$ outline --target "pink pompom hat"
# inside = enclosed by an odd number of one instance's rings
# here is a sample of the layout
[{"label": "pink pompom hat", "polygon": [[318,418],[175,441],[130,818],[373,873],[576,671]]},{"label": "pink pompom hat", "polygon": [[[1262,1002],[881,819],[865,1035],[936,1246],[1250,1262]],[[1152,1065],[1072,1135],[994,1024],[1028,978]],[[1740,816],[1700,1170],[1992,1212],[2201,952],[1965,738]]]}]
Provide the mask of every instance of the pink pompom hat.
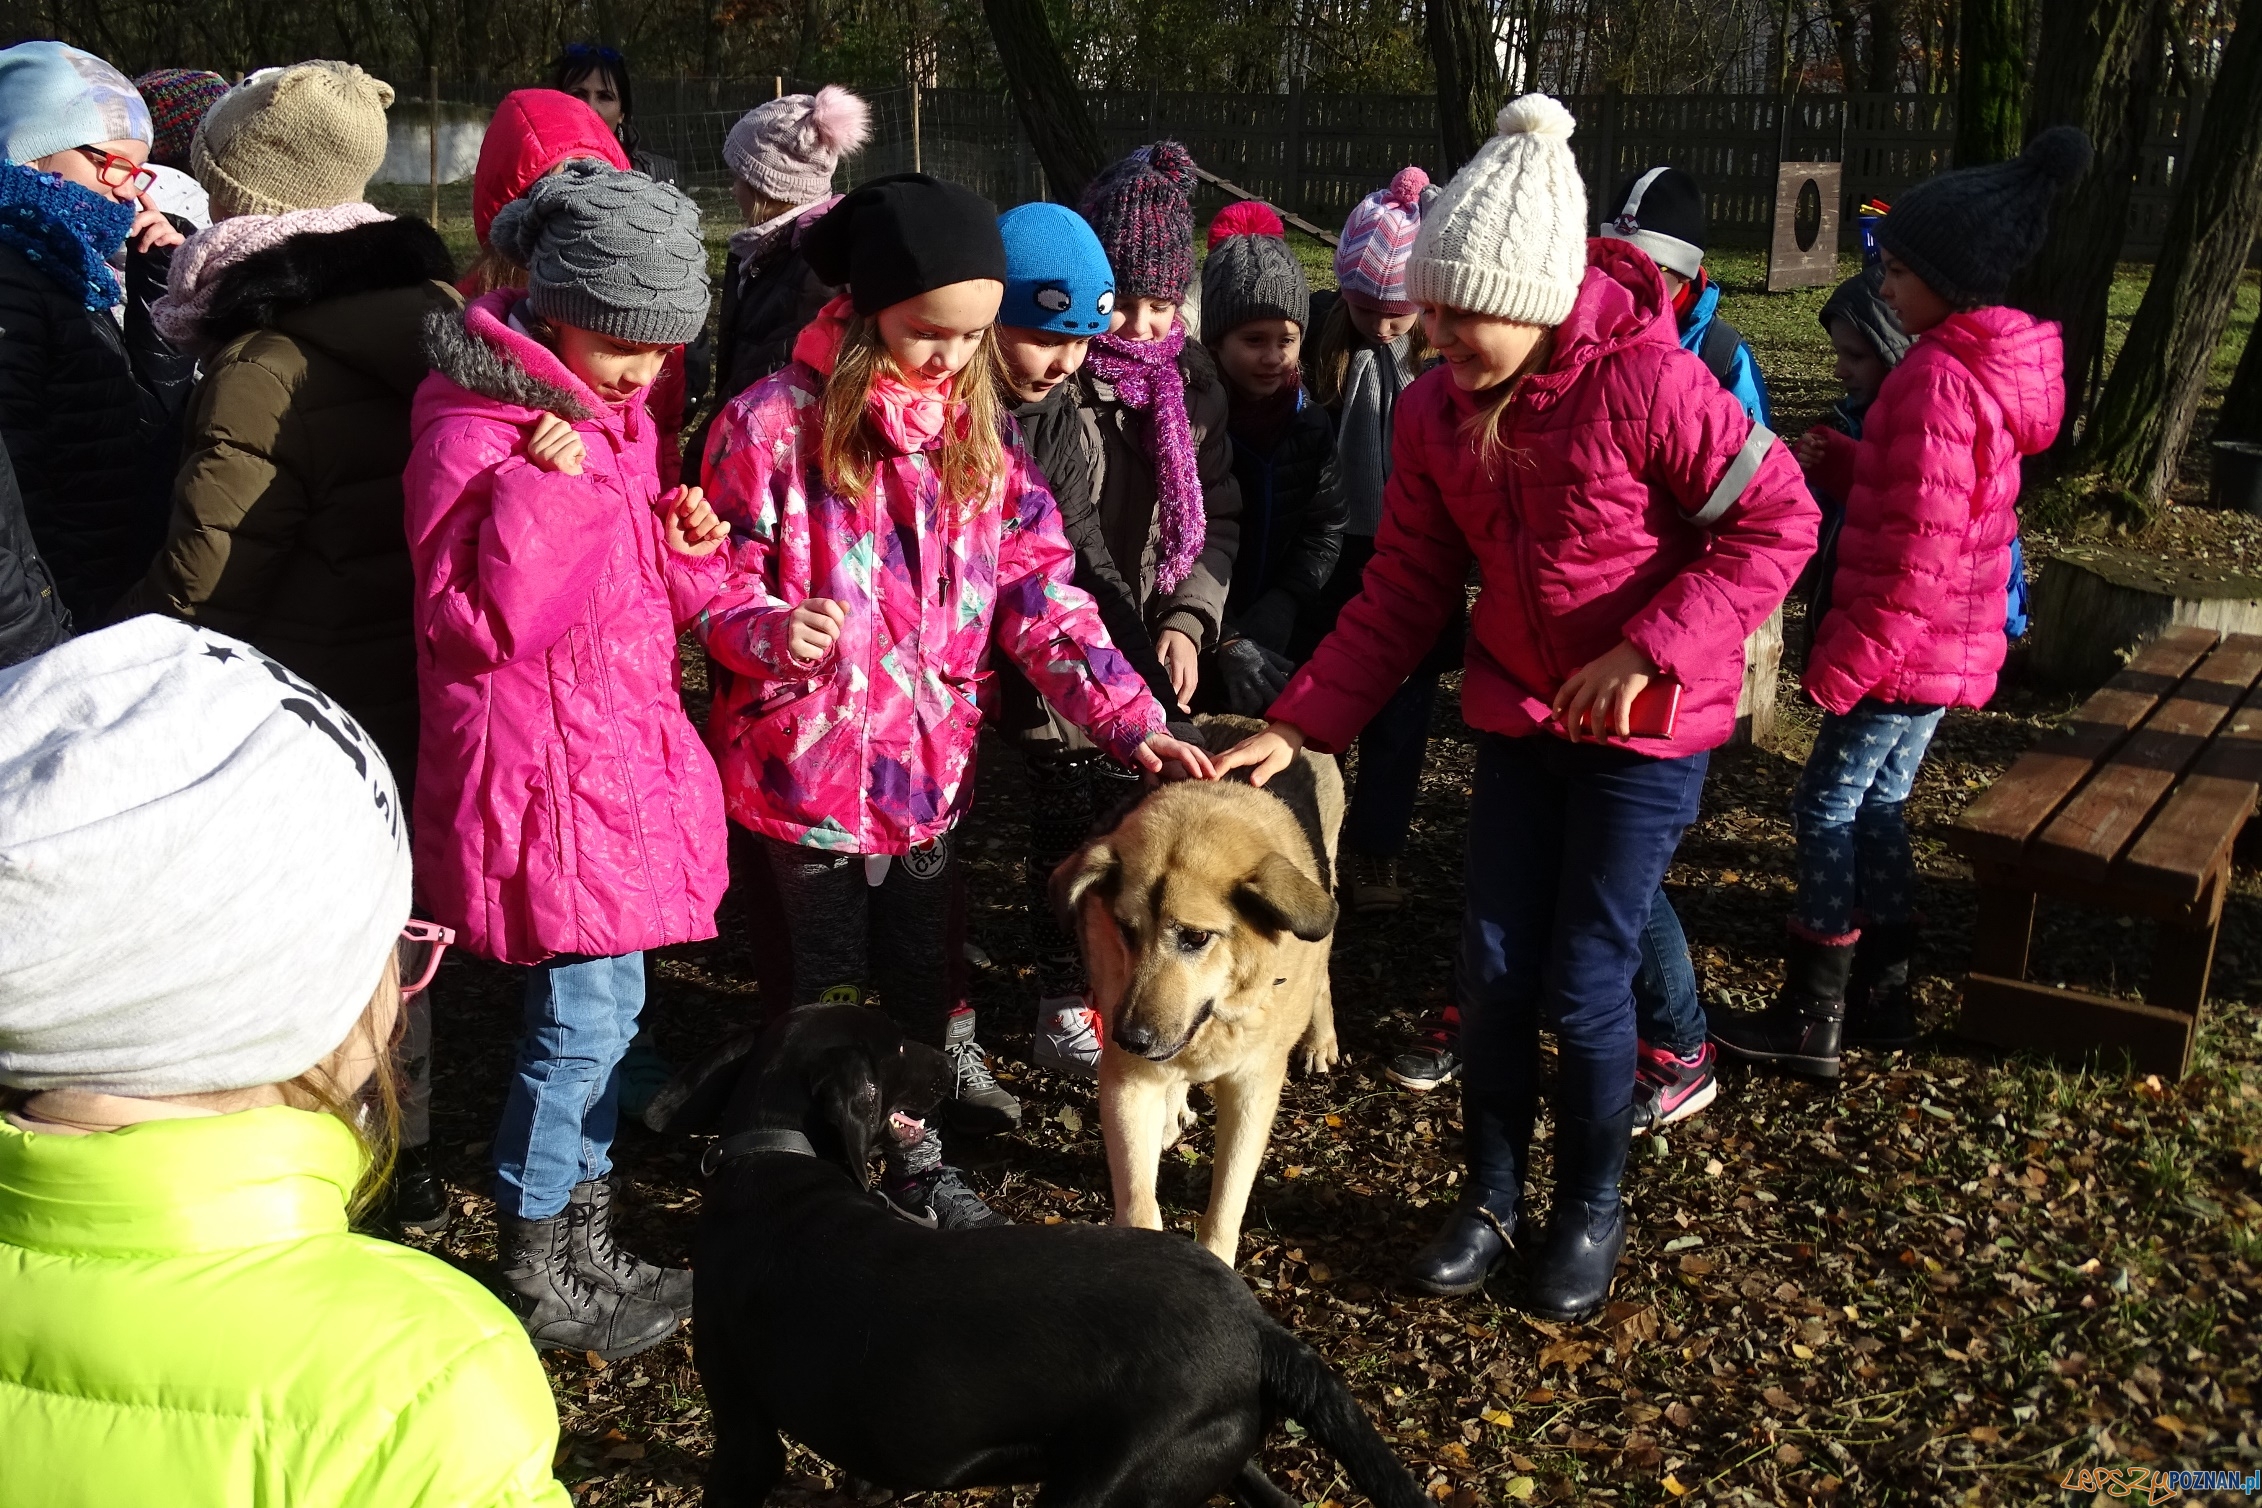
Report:
[{"label": "pink pompom hat", "polygon": [[1410,315],[1417,308],[1406,296],[1406,270],[1426,200],[1434,194],[1428,175],[1419,166],[1408,166],[1395,175],[1388,186],[1364,198],[1348,216],[1333,260],[1338,283],[1345,296],[1387,315]]}]

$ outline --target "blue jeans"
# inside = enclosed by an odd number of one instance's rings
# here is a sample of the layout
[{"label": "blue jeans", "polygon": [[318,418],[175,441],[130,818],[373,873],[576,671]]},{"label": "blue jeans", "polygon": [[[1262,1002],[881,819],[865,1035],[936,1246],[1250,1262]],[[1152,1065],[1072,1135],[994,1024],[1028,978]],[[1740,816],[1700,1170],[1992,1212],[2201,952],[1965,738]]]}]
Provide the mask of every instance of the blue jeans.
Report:
[{"label": "blue jeans", "polygon": [[1595,1119],[1623,1113],[1632,1102],[1636,1056],[1633,980],[1640,959],[1640,938],[1681,833],[1696,814],[1709,757],[1702,754],[1664,761],[1605,746],[1575,745],[1545,734],[1514,738],[1481,734],[1468,827],[1467,894],[1458,975],[1470,1187],[1502,1214],[1517,1201],[1538,1092],[1541,1025],[1554,1029],[1558,1047],[1557,1117]]},{"label": "blue jeans", "polygon": [[556,955],[529,970],[524,992],[525,1029],[494,1145],[496,1201],[504,1214],[524,1219],[546,1219],[564,1210],[574,1185],[606,1176],[611,1168],[608,1152],[616,1128],[618,1093],[616,1069],[633,1036],[645,996],[644,954],[638,952],[608,957]]},{"label": "blue jeans", "polygon": [[1817,941],[1849,940],[1862,925],[1899,925],[1914,920],[1916,871],[1902,811],[1944,710],[1911,708],[1865,700],[1845,715],[1827,714],[1792,798],[1798,891],[1792,917],[1793,928]]},{"label": "blue jeans", "polygon": [[1404,852],[1417,797],[1438,683],[1436,673],[1419,671],[1406,681],[1359,735],[1356,773],[1341,838],[1346,848],[1380,858],[1396,858]]},{"label": "blue jeans", "polygon": [[1697,994],[1696,979],[1683,928],[1670,901],[1662,888],[1656,894],[1640,938],[1640,964],[1633,984],[1639,1040],[1684,1057],[1694,1054],[1707,1038],[1708,1023]]}]

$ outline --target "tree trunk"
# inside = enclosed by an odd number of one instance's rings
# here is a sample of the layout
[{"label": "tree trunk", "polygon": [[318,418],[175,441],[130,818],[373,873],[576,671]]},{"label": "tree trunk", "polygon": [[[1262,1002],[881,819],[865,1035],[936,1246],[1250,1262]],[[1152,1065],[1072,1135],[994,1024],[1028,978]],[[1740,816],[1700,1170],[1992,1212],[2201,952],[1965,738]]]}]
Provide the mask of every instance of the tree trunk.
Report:
[{"label": "tree trunk", "polygon": [[1868,90],[1879,93],[1891,93],[1897,90],[1902,39],[1903,16],[1901,0],[1871,0],[1869,11],[1870,17]]},{"label": "tree trunk", "polygon": [[1493,134],[1495,118],[1501,105],[1502,86],[1488,6],[1484,0],[1426,0],[1428,38],[1437,85],[1437,103],[1444,171],[1439,181],[1449,178]]},{"label": "tree trunk", "polygon": [[2108,295],[2126,232],[2127,214],[2155,101],[2167,8],[2162,0],[2063,0],[2043,6],[2042,47],[2034,83],[2031,117],[2036,130],[2063,123],[2078,126],[2090,136],[2095,151],[2091,168],[2065,195],[2039,257],[2014,282],[2010,303],[2063,326],[2067,396],[2065,418],[2050,454],[2061,467],[2102,385]]},{"label": "tree trunk", "polygon": [[2019,152],[2023,139],[2021,103],[2025,84],[2025,0],[1962,0],[1957,71],[1957,100],[1954,160],[1957,168],[2008,160]]},{"label": "tree trunk", "polygon": [[[2262,341],[2250,330],[2242,355],[2225,398],[2215,430],[2215,438],[2262,442]],[[2262,328],[2262,318],[2258,318],[2256,328]]]},{"label": "tree trunk", "polygon": [[1081,92],[1050,29],[1043,0],[984,0],[984,11],[1026,133],[1044,171],[1053,197],[1064,204],[1076,204],[1087,184],[1107,162],[1106,148],[1085,107]]},{"label": "tree trunk", "polygon": [[2150,283],[2083,440],[2083,455],[2109,482],[2149,508],[2173,483],[2262,213],[2262,84],[2262,5],[2249,5],[2228,42],[2212,97],[2178,166],[2179,186]]},{"label": "tree trunk", "polygon": [[1849,93],[1855,91],[1862,76],[1862,55],[1859,35],[1860,15],[1853,0],[1833,0],[1828,11],[1840,67],[1842,89]]}]

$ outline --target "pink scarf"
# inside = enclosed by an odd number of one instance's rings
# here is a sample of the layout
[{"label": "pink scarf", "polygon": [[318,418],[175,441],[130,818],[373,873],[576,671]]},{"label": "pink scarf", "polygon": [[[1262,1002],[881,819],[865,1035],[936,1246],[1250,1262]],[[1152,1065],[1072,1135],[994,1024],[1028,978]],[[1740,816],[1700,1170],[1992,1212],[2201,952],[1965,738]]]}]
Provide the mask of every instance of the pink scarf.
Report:
[{"label": "pink scarf", "polygon": [[296,211],[274,216],[244,215],[221,220],[187,238],[172,254],[167,292],[151,306],[151,317],[158,332],[177,349],[200,358],[213,354],[214,347],[203,337],[203,323],[220,277],[228,268],[254,254],[301,234],[328,234],[394,218],[366,203],[352,202],[323,209]]},{"label": "pink scarf", "polygon": [[[950,429],[965,423],[964,405],[952,396],[953,378],[947,378],[930,386],[921,386],[900,377],[891,365],[872,382],[867,413],[889,446],[905,455],[938,448],[949,436]],[[793,356],[829,381],[836,365],[840,346],[854,311],[848,295],[842,295],[829,302],[797,336]]]},{"label": "pink scarf", "polygon": [[1117,399],[1132,410],[1150,413],[1149,438],[1157,485],[1157,506],[1161,522],[1156,581],[1163,591],[1172,591],[1191,574],[1206,542],[1206,509],[1185,400],[1184,375],[1178,360],[1186,340],[1185,325],[1174,321],[1170,333],[1154,341],[1130,342],[1110,333],[1092,340],[1085,368],[1113,386]]}]

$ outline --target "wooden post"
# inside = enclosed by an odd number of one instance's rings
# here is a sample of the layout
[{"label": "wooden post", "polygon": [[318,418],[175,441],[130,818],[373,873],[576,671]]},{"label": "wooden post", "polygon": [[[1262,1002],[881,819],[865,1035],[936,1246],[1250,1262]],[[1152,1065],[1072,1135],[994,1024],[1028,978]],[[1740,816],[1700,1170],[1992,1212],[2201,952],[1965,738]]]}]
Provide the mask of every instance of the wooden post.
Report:
[{"label": "wooden post", "polygon": [[1303,93],[1301,79],[1291,80],[1287,97],[1282,188],[1282,207],[1302,213],[1303,125]]},{"label": "wooden post", "polygon": [[439,169],[441,116],[439,100],[439,70],[435,64],[428,71],[429,141],[428,169],[429,187],[429,222],[436,227],[440,224]]},{"label": "wooden post", "polygon": [[782,99],[782,75],[775,75],[773,79],[773,99]]},{"label": "wooden post", "polygon": [[910,117],[913,172],[923,172],[920,121],[920,87],[915,75],[910,86]]}]

